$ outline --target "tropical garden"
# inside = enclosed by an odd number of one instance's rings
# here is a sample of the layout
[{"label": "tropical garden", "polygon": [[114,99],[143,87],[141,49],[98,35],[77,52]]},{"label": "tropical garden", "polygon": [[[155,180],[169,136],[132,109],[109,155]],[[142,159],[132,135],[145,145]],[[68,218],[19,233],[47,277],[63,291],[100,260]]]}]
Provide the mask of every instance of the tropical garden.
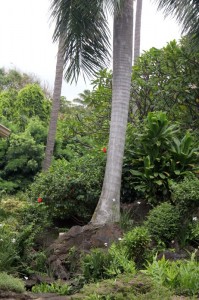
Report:
[{"label": "tropical garden", "polygon": [[[0,123],[11,130],[9,137],[0,139],[0,298],[7,291],[12,291],[30,299],[39,293],[51,293],[65,295],[65,299],[107,299],[198,299],[199,295],[199,152],[199,103],[198,4],[196,0],[170,1],[157,1],[160,9],[164,9],[166,14],[174,14],[183,27],[184,37],[179,41],[171,41],[161,49],[152,48],[140,55],[140,21],[142,1],[137,0],[137,7],[134,52],[132,46],[133,34],[133,1],[89,1],[89,11],[82,0],[71,1],[53,0],[51,4],[52,17],[56,24],[53,39],[58,42],[58,50],[55,83],[53,94],[44,87],[37,77],[14,70],[0,69]],[[78,249],[79,238],[67,248],[63,235],[69,238],[77,227],[84,233],[84,228],[117,228],[119,233],[110,243],[105,240],[98,246]],[[77,81],[81,73],[92,76],[92,89],[83,91],[73,102],[60,95],[63,75],[68,82]],[[114,15],[113,55],[113,70],[108,69],[110,43],[106,10]],[[56,241],[68,250],[57,254],[66,276],[55,270],[51,258],[56,252],[52,253],[52,244]],[[132,61],[132,52],[134,53],[134,65]]]}]

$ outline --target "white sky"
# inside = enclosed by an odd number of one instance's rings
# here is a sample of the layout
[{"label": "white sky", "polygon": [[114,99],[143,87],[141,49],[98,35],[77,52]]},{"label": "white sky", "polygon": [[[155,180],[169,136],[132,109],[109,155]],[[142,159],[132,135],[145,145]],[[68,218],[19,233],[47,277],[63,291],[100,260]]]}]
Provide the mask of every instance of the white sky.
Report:
[{"label": "white sky", "polygon": [[[50,0],[0,0],[0,67],[11,68],[15,68],[28,73],[33,73],[43,81],[48,84],[51,90],[53,89],[54,77],[56,62],[57,45],[52,43],[52,38],[53,28],[49,22],[49,12]],[[162,13],[156,10],[156,6],[149,0],[143,0],[142,26],[141,39],[141,50],[147,50],[153,47],[160,48],[166,45],[171,40],[180,38],[180,29],[173,19],[164,19]],[[88,81],[87,86],[80,77],[77,85],[70,85],[64,82],[62,92],[65,97],[70,100],[77,96],[81,92],[90,86]]]}]

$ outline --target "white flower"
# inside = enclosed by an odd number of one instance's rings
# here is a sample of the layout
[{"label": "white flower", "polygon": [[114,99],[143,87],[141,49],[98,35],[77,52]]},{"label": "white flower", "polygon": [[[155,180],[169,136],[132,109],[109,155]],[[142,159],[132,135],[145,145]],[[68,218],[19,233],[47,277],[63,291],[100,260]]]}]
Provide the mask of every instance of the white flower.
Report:
[{"label": "white flower", "polygon": [[114,202],[117,200],[114,198],[111,200]]},{"label": "white flower", "polygon": [[196,217],[191,218],[194,220],[192,221],[197,221],[198,218]]},{"label": "white flower", "polygon": [[23,277],[25,278],[23,279],[28,280],[28,277],[26,276]]},{"label": "white flower", "polygon": [[123,239],[120,237],[117,239],[120,241]]},{"label": "white flower", "polygon": [[17,242],[16,241],[15,237],[14,239],[13,237],[11,241],[13,242],[11,243],[13,243]]},{"label": "white flower", "polygon": [[109,245],[106,243],[104,243],[104,246],[107,247]]},{"label": "white flower", "polygon": [[4,224],[0,223],[0,227],[3,227],[3,225]]},{"label": "white flower", "polygon": [[141,202],[139,201],[137,201],[137,204],[141,204]]}]

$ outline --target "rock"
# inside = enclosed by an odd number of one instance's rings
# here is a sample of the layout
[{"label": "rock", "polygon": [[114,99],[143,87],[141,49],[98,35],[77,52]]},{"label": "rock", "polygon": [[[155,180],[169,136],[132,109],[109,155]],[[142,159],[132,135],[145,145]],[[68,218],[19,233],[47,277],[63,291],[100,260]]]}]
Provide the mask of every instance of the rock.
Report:
[{"label": "rock", "polygon": [[17,293],[9,291],[0,290],[0,299],[13,300],[28,300],[32,299],[28,294],[24,293],[25,294]]},{"label": "rock", "polygon": [[187,253],[183,252],[178,252],[178,253],[166,250],[166,251],[161,252],[157,257],[158,261],[159,260],[164,256],[166,260],[172,260],[172,261],[184,259],[188,258],[188,257]]},{"label": "rock", "polygon": [[90,224],[83,226],[74,226],[67,232],[58,237],[58,238],[48,249],[49,253],[50,253],[48,261],[49,267],[51,271],[55,278],[66,280],[70,278],[73,273],[78,273],[78,265],[81,253],[89,253],[91,248],[106,248],[113,242],[118,240],[123,234],[123,233],[119,226],[115,224],[107,224],[102,226],[98,226]]},{"label": "rock", "polygon": [[51,278],[45,275],[46,276],[37,274],[33,274],[31,275],[30,275],[28,279],[24,281],[24,283],[26,290],[31,291],[32,287],[37,284],[44,283],[50,284],[51,283],[55,281]]},{"label": "rock", "polygon": [[138,200],[131,203],[122,203],[121,205],[121,209],[122,213],[127,214],[131,217],[133,224],[142,224],[142,223],[146,218],[151,208],[151,207],[147,202],[146,200],[142,199]]}]

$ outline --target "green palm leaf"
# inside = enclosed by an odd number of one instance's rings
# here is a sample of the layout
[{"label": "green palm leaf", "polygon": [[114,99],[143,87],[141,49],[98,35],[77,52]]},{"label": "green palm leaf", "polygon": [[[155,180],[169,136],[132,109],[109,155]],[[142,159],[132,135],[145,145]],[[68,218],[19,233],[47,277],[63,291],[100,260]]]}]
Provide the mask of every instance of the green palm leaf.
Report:
[{"label": "green palm leaf", "polygon": [[59,0],[52,0],[51,9],[51,18],[56,22],[54,31],[53,40],[56,41],[61,38],[63,41],[63,49],[65,68],[65,76],[66,80],[72,82],[73,80],[77,81],[81,71],[84,76],[90,76],[100,69],[106,67],[109,62],[110,54],[109,55],[110,45],[110,33],[108,27],[107,19],[105,14],[102,0]]},{"label": "green palm leaf", "polygon": [[197,0],[155,0],[156,3],[158,3],[158,7],[159,9],[163,9],[166,15],[167,16],[171,14],[172,14],[176,17],[178,22],[182,25],[183,33],[187,33],[191,38],[192,42],[194,42],[194,44],[198,49],[199,33],[199,1]]}]

